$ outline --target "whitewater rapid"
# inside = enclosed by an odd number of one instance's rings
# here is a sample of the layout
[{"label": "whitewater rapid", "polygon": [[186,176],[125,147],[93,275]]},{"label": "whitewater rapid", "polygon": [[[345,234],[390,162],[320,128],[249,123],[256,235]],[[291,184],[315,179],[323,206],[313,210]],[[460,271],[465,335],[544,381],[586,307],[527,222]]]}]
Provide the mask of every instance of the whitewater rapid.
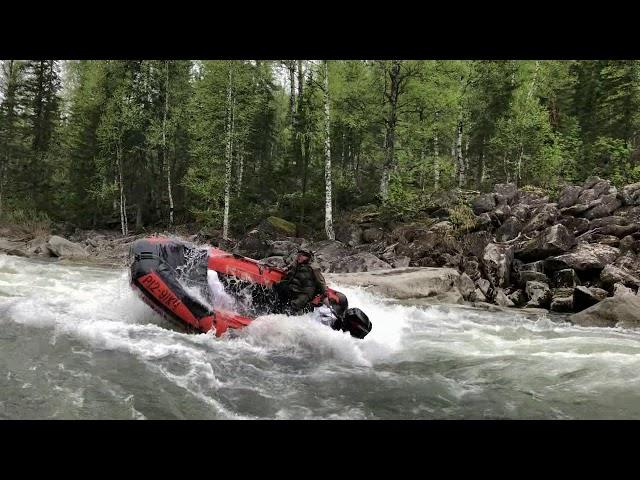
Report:
[{"label": "whitewater rapid", "polygon": [[4,255],[0,257],[0,418],[137,419],[416,419],[548,418],[640,418],[640,336],[636,331],[574,327],[556,318],[535,318],[449,306],[405,306],[353,288],[331,285],[347,295],[350,306],[363,309],[373,322],[373,331],[363,341],[321,325],[309,315],[300,317],[264,316],[233,336],[217,338],[212,334],[189,335],[176,332],[130,290],[127,271],[34,260]]}]

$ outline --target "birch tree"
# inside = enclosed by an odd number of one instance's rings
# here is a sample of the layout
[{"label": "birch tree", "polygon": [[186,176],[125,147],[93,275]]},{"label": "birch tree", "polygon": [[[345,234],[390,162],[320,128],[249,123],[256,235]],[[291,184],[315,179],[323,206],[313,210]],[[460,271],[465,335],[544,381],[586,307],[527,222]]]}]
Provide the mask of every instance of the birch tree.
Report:
[{"label": "birch tree", "polygon": [[232,159],[234,115],[234,104],[233,79],[233,67],[231,63],[229,66],[227,94],[227,118],[226,135],[227,137],[225,153],[225,170],[224,203],[223,226],[223,231],[222,235],[224,239],[229,239],[229,220],[230,198],[232,175]]},{"label": "birch tree", "polygon": [[324,98],[324,145],[325,167],[325,229],[328,240],[335,240],[335,234],[333,229],[332,210],[332,180],[331,175],[332,171],[331,158],[331,140],[330,136],[331,130],[331,121],[329,83],[328,61],[323,61],[324,79],[324,86],[323,90]]},{"label": "birch tree", "polygon": [[173,225],[174,215],[174,207],[171,180],[171,167],[169,159],[167,157],[167,119],[169,108],[169,62],[165,60],[165,92],[163,116],[162,137],[163,149],[163,162],[166,168],[167,184],[167,189],[169,204],[169,225]]}]

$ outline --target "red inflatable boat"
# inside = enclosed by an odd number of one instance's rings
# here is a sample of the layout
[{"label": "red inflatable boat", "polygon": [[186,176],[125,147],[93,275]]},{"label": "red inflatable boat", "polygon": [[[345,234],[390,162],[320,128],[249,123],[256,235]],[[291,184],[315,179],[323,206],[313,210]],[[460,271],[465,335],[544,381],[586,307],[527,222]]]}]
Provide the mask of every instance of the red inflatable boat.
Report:
[{"label": "red inflatable boat", "polygon": [[[273,312],[279,300],[274,286],[284,278],[285,274],[283,270],[265,265],[255,260],[211,247],[200,247],[172,239],[159,237],[136,240],[131,248],[130,283],[144,301],[184,332],[204,333],[214,329],[218,338],[229,329],[240,329],[248,325],[259,315]],[[363,338],[371,329],[371,323],[364,313],[357,309],[347,309],[348,303],[346,296],[329,288],[326,295],[333,311],[340,320],[334,329],[349,330],[354,337]],[[207,282],[208,270],[215,271],[226,292],[232,296],[249,300],[249,307],[243,307],[244,311],[232,311],[216,306],[216,299],[211,297]],[[322,305],[324,298],[316,295],[309,308]],[[204,302],[197,297],[206,298],[208,302]],[[195,296],[193,288],[201,294]]]}]

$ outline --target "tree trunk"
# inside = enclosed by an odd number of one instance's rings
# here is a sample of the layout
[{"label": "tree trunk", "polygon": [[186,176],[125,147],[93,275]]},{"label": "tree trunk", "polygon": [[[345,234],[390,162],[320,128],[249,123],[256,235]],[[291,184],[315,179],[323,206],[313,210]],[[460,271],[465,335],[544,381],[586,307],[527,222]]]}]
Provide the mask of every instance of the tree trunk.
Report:
[{"label": "tree trunk", "polygon": [[295,81],[296,65],[294,61],[289,61],[287,66],[289,71],[290,91],[290,100],[289,104],[290,112],[290,119],[292,127],[295,127],[296,100],[295,89]]},{"label": "tree trunk", "polygon": [[482,146],[478,159],[478,165],[476,177],[476,189],[481,190],[483,184],[485,179],[485,169],[484,152]]},{"label": "tree trunk", "polygon": [[330,124],[330,103],[329,88],[328,63],[325,59],[324,64],[324,97],[325,123],[324,127],[325,133],[324,145],[325,163],[325,228],[328,240],[334,240],[335,238],[332,221],[332,200],[331,157]]},{"label": "tree trunk", "polygon": [[[465,174],[470,171],[469,158],[469,140],[468,137],[465,143],[464,154],[464,158],[463,160],[465,168]],[[466,181],[466,174],[465,176],[465,183]]]},{"label": "tree trunk", "polygon": [[128,228],[126,210],[126,197],[124,191],[123,181],[123,177],[122,158],[120,145],[118,144],[116,147],[116,152],[118,172],[119,189],[120,197],[120,207],[121,227],[122,235],[127,237],[128,233]]},{"label": "tree trunk", "polygon": [[[290,92],[289,107],[290,120],[291,124],[291,129],[293,137],[292,145],[294,152],[296,147],[296,140],[295,136],[297,131],[296,122],[296,106],[295,83],[296,63],[292,59],[286,63],[289,73]],[[288,175],[289,163],[289,157],[290,153],[284,156],[284,166],[285,174]]]},{"label": "tree trunk", "polygon": [[5,167],[8,162],[8,155],[9,154],[5,155],[5,159],[4,163],[0,166],[0,216],[2,215],[3,211],[4,186],[5,180]]},{"label": "tree trunk", "polygon": [[304,89],[304,82],[303,65],[302,60],[298,60],[297,65],[297,82],[298,86],[297,101],[296,130],[294,130],[296,139],[295,144],[295,161],[299,177],[302,177],[302,170],[304,167],[303,134],[306,133],[306,123],[304,115],[303,93]]},{"label": "tree trunk", "polygon": [[400,79],[400,73],[401,63],[397,60],[393,60],[390,72],[390,92],[388,96],[389,104],[389,114],[386,120],[386,124],[384,160],[382,176],[380,187],[380,196],[383,202],[387,201],[388,195],[388,190],[391,173],[394,167],[395,132],[397,120],[397,108]]},{"label": "tree trunk", "polygon": [[300,216],[300,220],[296,229],[296,233],[299,237],[303,235],[301,228],[304,224],[305,219],[306,201],[306,195],[308,179],[308,165],[310,157],[310,141],[309,137],[305,137],[304,144],[303,164],[302,187],[301,210]]},{"label": "tree trunk", "polygon": [[163,149],[163,162],[165,163],[167,175],[167,187],[169,203],[169,224],[173,226],[174,214],[174,207],[171,182],[171,171],[170,162],[167,156],[166,128],[168,112],[169,84],[169,70],[168,61],[165,61],[166,78],[165,81],[165,101],[163,117],[163,127],[162,131]]},{"label": "tree trunk", "polygon": [[237,192],[237,196],[240,197],[241,195],[243,178],[244,170],[244,163],[243,159],[244,155],[239,150],[239,148],[236,144],[236,155],[238,162],[238,173]]},{"label": "tree trunk", "polygon": [[462,147],[463,121],[459,119],[457,127],[456,154],[456,163],[458,167],[458,185],[461,189],[464,186],[466,178],[465,173],[465,165]]},{"label": "tree trunk", "polygon": [[438,135],[436,131],[434,134],[434,156],[433,163],[434,183],[434,187],[437,191],[439,187],[440,176],[439,155]]},{"label": "tree trunk", "polygon": [[227,93],[227,123],[226,127],[227,131],[227,136],[225,156],[225,185],[224,202],[223,225],[223,238],[228,240],[229,222],[230,196],[232,173],[232,146],[233,134],[232,130],[233,120],[233,106],[232,77],[232,71],[230,66],[229,73],[229,77]]}]

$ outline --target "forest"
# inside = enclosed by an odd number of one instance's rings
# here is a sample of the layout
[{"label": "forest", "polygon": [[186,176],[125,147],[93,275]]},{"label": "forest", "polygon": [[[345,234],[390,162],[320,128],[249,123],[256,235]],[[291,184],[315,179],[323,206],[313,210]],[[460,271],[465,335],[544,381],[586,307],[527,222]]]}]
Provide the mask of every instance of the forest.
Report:
[{"label": "forest", "polygon": [[239,235],[268,215],[284,218],[297,226],[300,234],[334,239],[334,220],[356,208],[369,205],[406,222],[419,217],[434,192],[455,189],[485,192],[497,183],[515,183],[519,189],[538,189],[554,195],[564,185],[598,175],[620,186],[640,180],[640,61],[497,60],[210,60],[3,60],[0,66],[0,216],[5,221],[29,218],[68,223],[77,228],[108,228],[131,232],[189,224],[220,231],[223,239]]}]

